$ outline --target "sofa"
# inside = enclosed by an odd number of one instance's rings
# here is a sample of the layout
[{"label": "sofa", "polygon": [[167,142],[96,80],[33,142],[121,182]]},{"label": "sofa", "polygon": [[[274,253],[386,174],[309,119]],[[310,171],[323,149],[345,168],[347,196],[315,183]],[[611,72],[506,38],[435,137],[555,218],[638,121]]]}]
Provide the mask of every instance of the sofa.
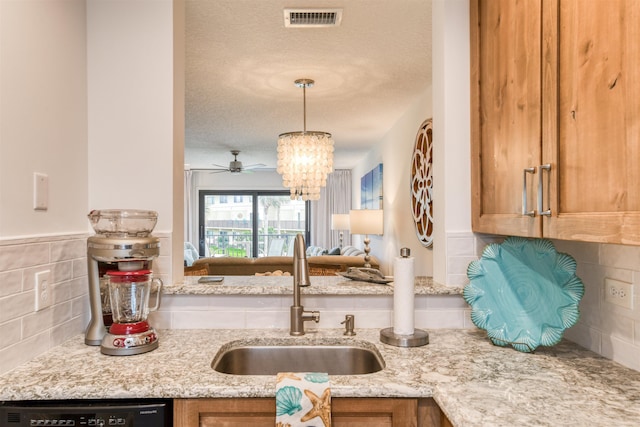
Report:
[{"label": "sofa", "polygon": [[[224,276],[237,275],[263,275],[269,273],[279,272],[293,274],[293,257],[283,256],[266,256],[257,258],[216,257],[201,258],[193,262],[192,268],[201,271],[205,265],[208,275]],[[364,252],[351,246],[346,246],[341,249],[330,251],[313,247],[307,248],[307,258],[310,275],[333,275],[338,272],[345,271],[350,267],[364,267]],[[374,268],[379,268],[379,261],[371,255],[370,265]],[[329,252],[340,253],[335,255],[329,255]]]}]

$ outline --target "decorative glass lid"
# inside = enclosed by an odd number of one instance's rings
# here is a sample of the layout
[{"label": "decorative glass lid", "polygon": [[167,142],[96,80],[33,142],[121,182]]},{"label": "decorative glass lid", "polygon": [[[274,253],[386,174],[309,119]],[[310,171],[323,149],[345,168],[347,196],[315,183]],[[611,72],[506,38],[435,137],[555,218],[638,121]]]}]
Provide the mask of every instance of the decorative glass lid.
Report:
[{"label": "decorative glass lid", "polygon": [[94,230],[97,234],[104,235],[108,237],[148,237],[153,230],[157,222],[157,212],[148,210],[124,210],[111,209],[107,210],[94,210],[89,213],[88,217]]}]

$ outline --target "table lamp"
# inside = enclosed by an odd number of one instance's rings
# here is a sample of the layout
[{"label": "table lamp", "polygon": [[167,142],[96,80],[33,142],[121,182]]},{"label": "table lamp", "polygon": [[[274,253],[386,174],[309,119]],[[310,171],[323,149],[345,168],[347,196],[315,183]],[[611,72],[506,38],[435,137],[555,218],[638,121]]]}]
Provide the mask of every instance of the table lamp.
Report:
[{"label": "table lamp", "polygon": [[349,214],[350,228],[350,234],[356,234],[365,235],[364,243],[365,261],[365,268],[371,268],[370,259],[370,242],[369,235],[383,235],[383,210],[373,210],[365,209],[363,210],[351,210]]},{"label": "table lamp", "polygon": [[332,214],[331,219],[331,230],[339,230],[339,246],[341,250],[343,246],[343,240],[344,230],[349,230],[350,226],[349,214]]}]

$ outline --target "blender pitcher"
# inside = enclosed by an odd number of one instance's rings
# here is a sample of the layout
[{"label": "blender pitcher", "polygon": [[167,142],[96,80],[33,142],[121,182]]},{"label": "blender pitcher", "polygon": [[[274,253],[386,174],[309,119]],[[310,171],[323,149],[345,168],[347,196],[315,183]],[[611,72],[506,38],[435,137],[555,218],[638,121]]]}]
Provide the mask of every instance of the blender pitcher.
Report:
[{"label": "blender pitcher", "polygon": [[[162,280],[158,278],[151,278],[151,270],[137,270],[135,271],[109,271],[105,274],[109,277],[109,292],[113,322],[114,324],[127,325],[127,331],[123,333],[131,333],[142,332],[140,329],[147,325],[146,321],[150,311],[154,311],[158,309],[161,297]],[[157,295],[154,307],[150,308],[149,303],[152,287],[152,283],[157,283]]]}]

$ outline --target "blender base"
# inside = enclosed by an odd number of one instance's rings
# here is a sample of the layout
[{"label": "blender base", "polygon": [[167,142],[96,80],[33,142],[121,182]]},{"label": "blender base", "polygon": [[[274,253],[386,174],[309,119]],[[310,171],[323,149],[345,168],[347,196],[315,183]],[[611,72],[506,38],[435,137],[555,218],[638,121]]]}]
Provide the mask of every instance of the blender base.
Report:
[{"label": "blender base", "polygon": [[103,338],[100,350],[103,355],[123,356],[140,354],[148,352],[157,348],[159,344],[157,333],[154,328],[149,328],[147,331],[134,334],[130,334],[116,335],[108,333]]}]

